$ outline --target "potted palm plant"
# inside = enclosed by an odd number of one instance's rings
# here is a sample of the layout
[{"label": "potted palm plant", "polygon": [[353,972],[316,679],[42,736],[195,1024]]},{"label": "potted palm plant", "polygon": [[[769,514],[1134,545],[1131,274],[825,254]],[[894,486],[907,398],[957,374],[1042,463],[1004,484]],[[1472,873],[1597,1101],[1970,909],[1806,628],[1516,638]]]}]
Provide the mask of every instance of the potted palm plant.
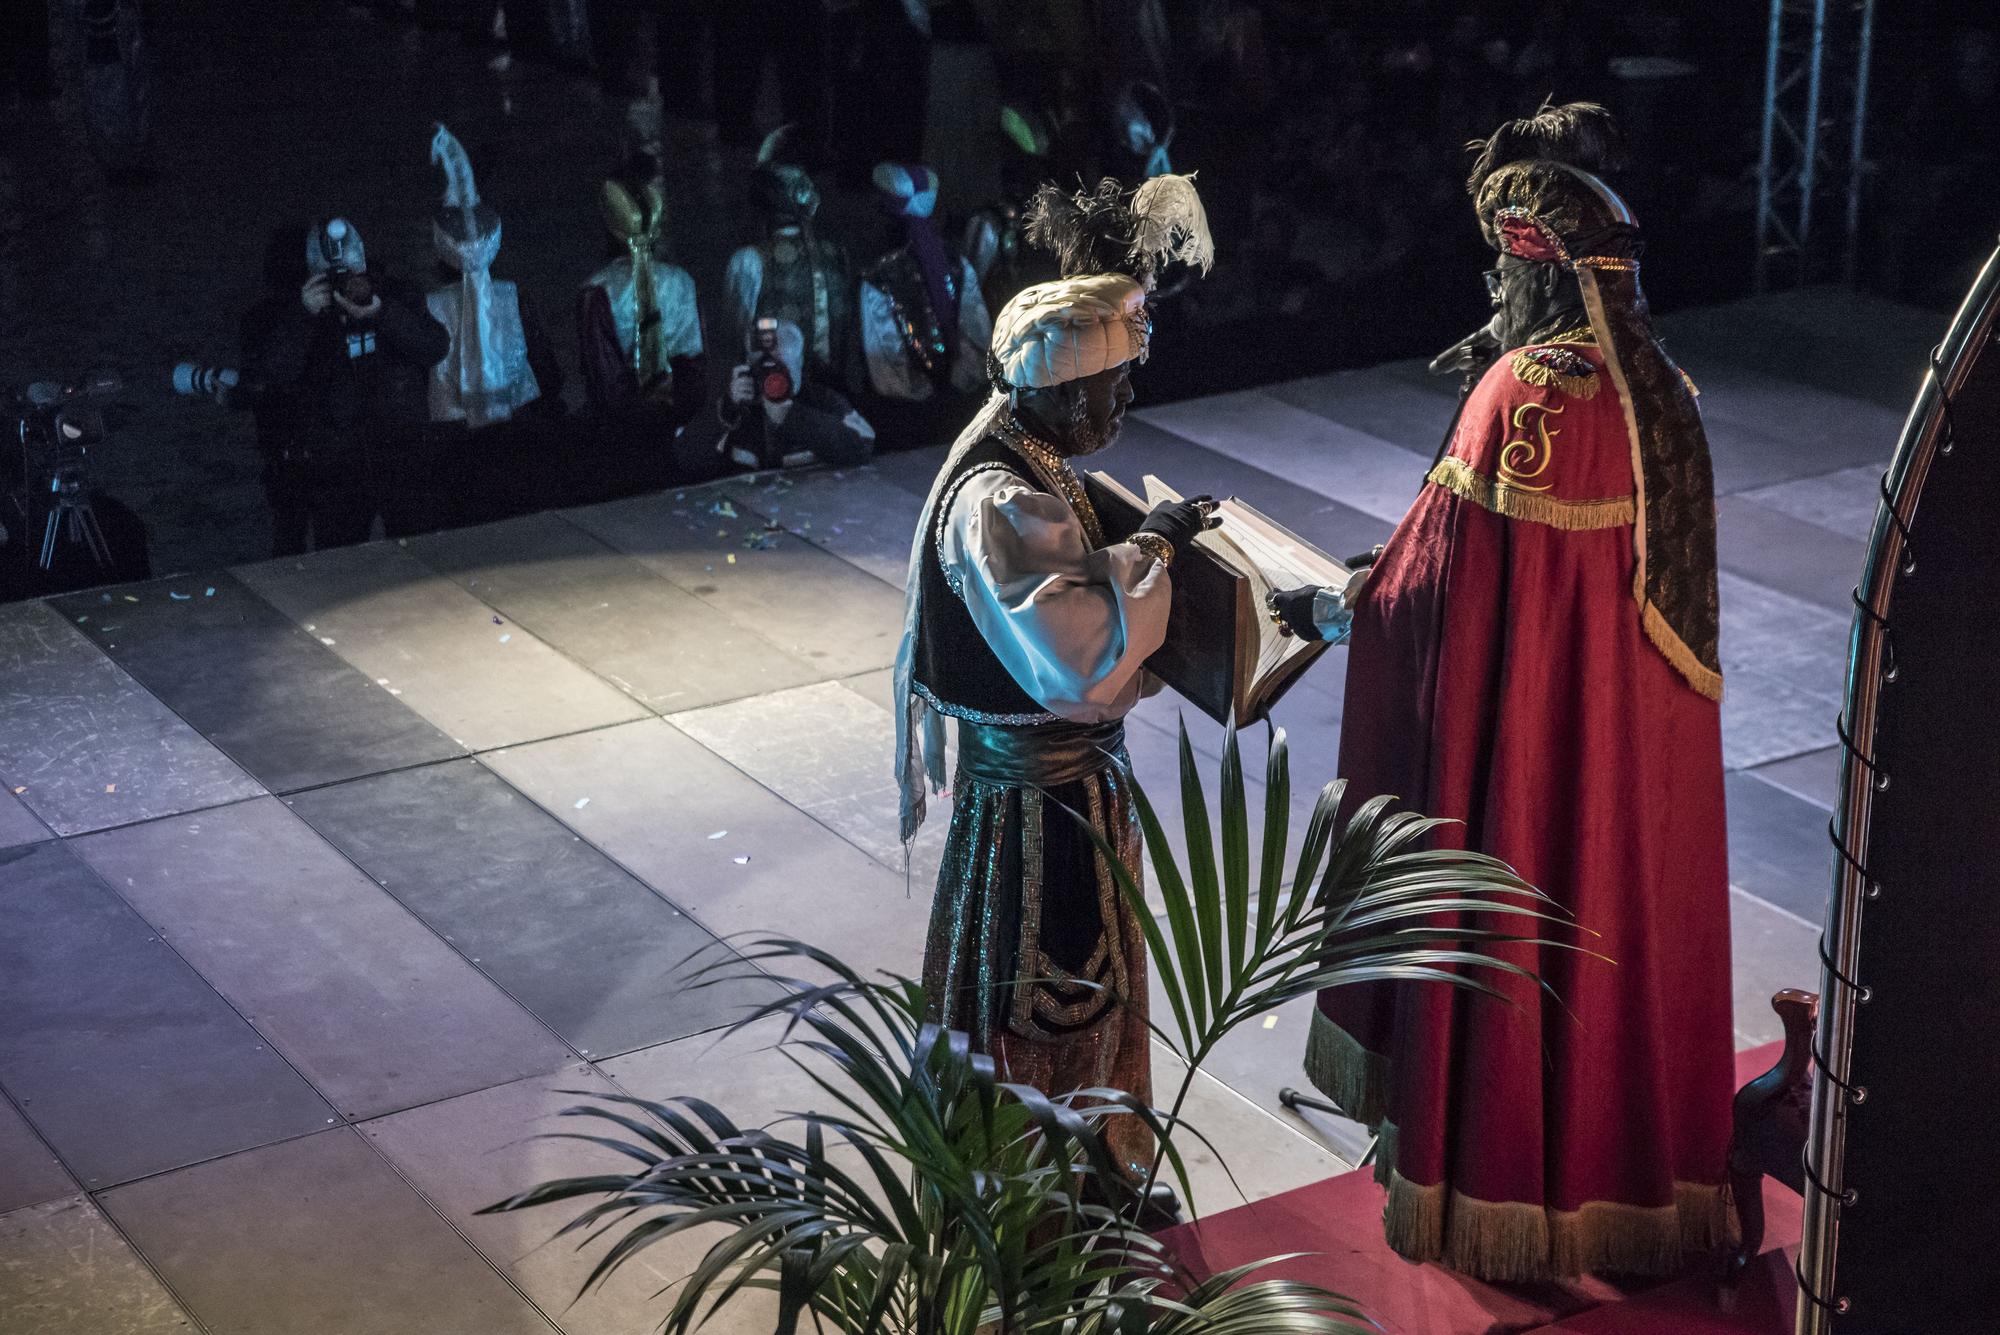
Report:
[{"label": "potted palm plant", "polygon": [[[997,1079],[991,1060],[970,1052],[965,1037],[928,1024],[922,986],[899,976],[866,977],[811,945],[780,937],[756,937],[702,971],[708,981],[768,969],[788,986],[738,1023],[782,1022],[781,1047],[830,1101],[832,1111],[797,1112],[770,1128],[744,1127],[704,1100],[616,1098],[566,1110],[595,1129],[572,1134],[626,1155],[632,1170],[547,1182],[488,1208],[490,1212],[589,1200],[563,1232],[613,1241],[584,1285],[594,1286],[649,1245],[697,1229],[715,1234],[702,1260],[674,1292],[662,1329],[690,1332],[749,1289],[777,1294],[779,1335],[805,1328],[871,1335],[1137,1335],[1314,1335],[1373,1329],[1352,1302],[1321,1288],[1256,1273],[1279,1258],[1205,1278],[1182,1272],[1167,1248],[1086,1184],[1121,1181],[1102,1132],[1111,1118],[1143,1119],[1159,1144],[1153,1175],[1172,1170],[1186,1192],[1182,1110],[1202,1063],[1234,1028],[1300,996],[1362,980],[1398,979],[1499,993],[1481,972],[1525,972],[1488,951],[1502,940],[1564,944],[1523,934],[1561,920],[1553,905],[1502,863],[1480,854],[1425,846],[1438,821],[1369,801],[1341,821],[1342,783],[1321,790],[1295,858],[1288,861],[1291,776],[1283,731],[1271,732],[1257,866],[1236,730],[1227,730],[1220,768],[1217,832],[1212,832],[1202,777],[1183,725],[1179,767],[1187,865],[1178,863],[1144,789],[1132,784],[1163,910],[1157,920],[1140,887],[1119,870],[1123,892],[1134,901],[1172,1017],[1154,1032],[1185,1066],[1180,1086],[1163,1111],[1120,1091],[1096,1089],[1057,1098]],[[1438,926],[1445,911],[1471,926]]]}]

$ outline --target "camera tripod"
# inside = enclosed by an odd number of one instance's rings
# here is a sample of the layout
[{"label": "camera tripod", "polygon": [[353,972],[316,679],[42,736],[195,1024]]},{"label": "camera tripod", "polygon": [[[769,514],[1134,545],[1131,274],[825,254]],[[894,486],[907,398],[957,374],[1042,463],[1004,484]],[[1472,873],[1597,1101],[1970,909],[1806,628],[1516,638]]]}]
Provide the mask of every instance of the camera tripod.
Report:
[{"label": "camera tripod", "polygon": [[43,573],[52,573],[58,542],[66,530],[69,541],[86,546],[100,569],[109,569],[112,564],[111,552],[80,476],[64,471],[52,477],[50,487],[51,500],[46,514],[38,563]]}]

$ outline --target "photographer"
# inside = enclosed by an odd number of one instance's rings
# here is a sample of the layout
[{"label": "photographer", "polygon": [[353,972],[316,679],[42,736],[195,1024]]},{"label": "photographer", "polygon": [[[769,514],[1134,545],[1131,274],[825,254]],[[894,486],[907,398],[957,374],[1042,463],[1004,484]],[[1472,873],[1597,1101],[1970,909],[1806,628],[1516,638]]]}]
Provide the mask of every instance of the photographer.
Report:
[{"label": "photographer", "polygon": [[728,388],[712,412],[698,415],[674,444],[679,480],[694,481],[734,471],[758,471],[817,463],[849,467],[866,462],[874,453],[875,431],[845,397],[827,386],[804,382],[804,338],[797,325],[763,316],[756,323],[747,360],[733,368]]},{"label": "photographer", "polygon": [[267,489],[274,502],[274,551],[280,555],[365,541],[378,514],[391,536],[414,531],[418,524],[406,495],[412,456],[421,449],[428,373],[450,351],[450,335],[407,289],[368,271],[361,235],[346,220],[337,218],[310,228],[303,240],[307,276],[293,297],[270,296],[244,317],[242,363],[244,380],[273,397],[277,410],[260,416],[260,438],[267,452]]}]

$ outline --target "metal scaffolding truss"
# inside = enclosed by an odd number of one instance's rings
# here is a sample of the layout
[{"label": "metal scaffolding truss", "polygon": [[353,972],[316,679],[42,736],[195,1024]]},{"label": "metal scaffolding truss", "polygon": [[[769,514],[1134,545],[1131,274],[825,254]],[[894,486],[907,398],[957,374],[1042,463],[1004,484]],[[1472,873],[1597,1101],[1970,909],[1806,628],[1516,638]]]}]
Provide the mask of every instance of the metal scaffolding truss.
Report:
[{"label": "metal scaffolding truss", "polygon": [[1758,180],[1756,289],[1795,285],[1824,276],[1835,244],[1829,238],[1839,226],[1838,265],[1843,282],[1855,277],[1862,190],[1866,168],[1864,145],[1875,0],[1771,0]]}]

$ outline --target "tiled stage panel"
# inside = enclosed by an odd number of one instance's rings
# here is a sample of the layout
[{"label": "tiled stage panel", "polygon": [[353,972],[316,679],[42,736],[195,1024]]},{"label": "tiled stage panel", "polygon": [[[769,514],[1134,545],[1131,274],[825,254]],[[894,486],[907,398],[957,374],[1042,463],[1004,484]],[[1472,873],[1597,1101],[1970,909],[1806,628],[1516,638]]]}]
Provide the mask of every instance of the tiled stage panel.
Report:
[{"label": "tiled stage panel", "polygon": [[193,1329],[178,1304],[86,1197],[75,1195],[0,1215],[0,1329],[11,1335],[176,1335]]},{"label": "tiled stage panel", "polygon": [[0,1016],[0,1083],[90,1189],[320,1128],[333,1112],[267,1043],[63,845],[50,843],[0,853]]},{"label": "tiled stage panel", "polygon": [[334,652],[462,745],[475,751],[641,717],[646,710],[521,627],[514,625],[463,588],[439,576],[394,544],[380,542],[240,568],[234,573],[287,616],[333,642]]},{"label": "tiled stage panel", "polygon": [[566,512],[566,517],[795,657],[822,668],[828,677],[886,667],[894,661],[903,621],[900,589],[789,533],[766,532],[763,517],[739,508],[706,492],[690,492],[683,501],[666,491]]},{"label": "tiled stage panel", "polygon": [[829,949],[857,967],[918,971],[929,908],[929,886],[920,879],[907,890],[903,879],[669,724],[655,720],[502,751],[485,759],[495,770],[719,935],[776,933],[797,936]]},{"label": "tiled stage panel", "polygon": [[108,609],[118,616],[109,626],[96,616],[80,627],[135,679],[273,791],[288,791],[446,757],[462,749],[232,577],[218,572],[111,589],[109,605],[96,593],[73,594],[52,604],[71,617]]},{"label": "tiled stage panel", "polygon": [[1852,591],[1862,579],[1866,564],[1865,543],[1740,496],[1723,496],[1717,503],[1718,560],[1722,568],[1843,617],[1852,614]]},{"label": "tiled stage panel", "polygon": [[1097,465],[1136,492],[1145,474],[1155,474],[1183,495],[1208,494],[1241,497],[1262,512],[1335,556],[1353,555],[1385,541],[1394,527],[1391,523],[1237,459],[1204,448],[1143,419],[1127,419],[1118,444]]},{"label": "tiled stage panel", "polygon": [[0,849],[11,848],[52,838],[52,833],[10,790],[0,789]]},{"label": "tiled stage panel", "polygon": [[1819,930],[1816,916],[1807,922],[1739,888],[1731,892],[1732,975],[1734,1022],[1738,1050],[1784,1038],[1782,1026],[1771,1008],[1771,998],[1780,989],[1790,988],[1819,991],[1822,971],[1817,953]]},{"label": "tiled stage panel", "polygon": [[0,1097],[0,1214],[75,1193],[77,1185],[47,1146],[9,1101]]},{"label": "tiled stage panel", "polygon": [[102,1206],[161,1272],[199,1320],[216,1335],[542,1335],[550,1328],[351,1128],[342,1127],[139,1182],[103,1195]]},{"label": "tiled stage panel", "polygon": [[550,1069],[571,1055],[555,1037],[276,799],[267,799],[91,836],[71,845],[344,1113],[351,1118],[372,1116]]},{"label": "tiled stage panel", "polygon": [[[688,957],[714,944],[703,928],[475,761],[458,761],[364,779],[298,796],[293,809],[483,971],[585,1056],[606,1055],[699,1032],[733,1018],[743,1001],[741,988],[690,988]],[[598,769],[591,774],[593,790],[633,782],[617,770]],[[666,806],[647,812],[652,822],[677,824]]]},{"label": "tiled stage panel", "polygon": [[[555,1233],[594,1201],[583,1199],[514,1212],[481,1215],[478,1211],[548,1180],[634,1170],[633,1161],[608,1148],[556,1136],[580,1133],[636,1139],[611,1123],[562,1116],[564,1109],[605,1101],[621,1091],[590,1068],[574,1064],[544,1074],[365,1123],[359,1130],[450,1223],[559,1327],[576,1335],[647,1335],[656,1329],[670,1302],[653,1295],[695,1267],[706,1244],[691,1237],[647,1247],[602,1285],[580,1296],[583,1283],[612,1244],[609,1239],[581,1249],[578,1235],[557,1238]],[[707,1331],[768,1333],[774,1322],[767,1310],[761,1329],[733,1311]]]},{"label": "tiled stage panel", "polygon": [[1835,853],[1828,836],[1826,811],[1749,773],[1728,773],[1726,787],[1731,884],[1809,921],[1819,922],[1830,886]]},{"label": "tiled stage panel", "polygon": [[1751,772],[1760,778],[1827,811],[1832,811],[1837,805],[1842,748],[1835,746],[1760,766]]},{"label": "tiled stage panel", "polygon": [[[0,610],[0,781],[58,834],[69,834],[255,796],[264,789],[98,651],[74,627],[78,616],[95,625],[103,613],[122,619],[123,601],[64,616],[46,603],[23,601]],[[6,821],[16,836],[33,832],[16,815]]]},{"label": "tiled stage panel", "polygon": [[740,509],[751,509],[899,589],[905,582],[913,534],[921,516],[924,494],[902,488],[872,466],[860,469],[809,472],[725,483],[718,489],[734,498]]},{"label": "tiled stage panel", "polygon": [[1255,459],[1261,467],[1392,525],[1400,520],[1420,489],[1431,457],[1385,442],[1261,391],[1244,391],[1141,410],[1138,417],[1232,459]]},{"label": "tiled stage panel", "polygon": [[1309,377],[1268,387],[1264,392],[1287,403],[1429,459],[1435,453],[1451,421],[1455,405],[1456,378],[1446,377],[1422,383],[1384,366]]},{"label": "tiled stage panel", "polygon": [[830,672],[780,651],[774,644],[554,514],[542,514],[415,539],[410,546],[429,566],[456,579],[473,596],[653,710],[674,711],[822,679]]}]

